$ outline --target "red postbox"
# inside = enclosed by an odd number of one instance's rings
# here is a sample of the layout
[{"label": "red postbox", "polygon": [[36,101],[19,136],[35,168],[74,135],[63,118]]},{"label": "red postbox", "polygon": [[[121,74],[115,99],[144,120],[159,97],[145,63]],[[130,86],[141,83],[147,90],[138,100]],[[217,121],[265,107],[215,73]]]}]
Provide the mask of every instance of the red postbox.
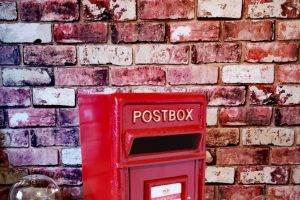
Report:
[{"label": "red postbox", "polygon": [[143,94],[139,93],[133,94],[118,93],[106,95],[80,95],[80,121],[83,168],[84,200],[204,200],[205,142],[206,103],[203,95],[192,93],[183,93],[163,94],[157,93]]}]

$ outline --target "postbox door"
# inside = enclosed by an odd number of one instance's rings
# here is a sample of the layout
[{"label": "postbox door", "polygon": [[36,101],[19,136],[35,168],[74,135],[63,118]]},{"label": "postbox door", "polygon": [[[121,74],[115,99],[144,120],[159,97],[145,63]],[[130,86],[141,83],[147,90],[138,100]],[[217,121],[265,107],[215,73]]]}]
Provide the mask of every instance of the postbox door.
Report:
[{"label": "postbox door", "polygon": [[195,200],[196,190],[198,184],[197,177],[198,177],[196,169],[197,167],[197,161],[193,160],[194,161],[188,161],[165,164],[139,167],[131,168],[129,172],[130,174],[130,200]]}]

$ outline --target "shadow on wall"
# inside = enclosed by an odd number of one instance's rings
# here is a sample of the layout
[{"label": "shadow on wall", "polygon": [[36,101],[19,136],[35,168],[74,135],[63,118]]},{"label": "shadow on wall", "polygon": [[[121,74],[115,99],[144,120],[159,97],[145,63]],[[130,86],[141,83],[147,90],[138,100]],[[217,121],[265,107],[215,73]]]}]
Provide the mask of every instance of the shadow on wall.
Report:
[{"label": "shadow on wall", "polygon": [[7,137],[3,130],[0,129],[0,200],[6,200],[8,199],[9,191],[11,185],[6,185],[8,181],[6,176],[8,175],[9,167],[8,156],[6,152],[5,151],[6,138]]}]

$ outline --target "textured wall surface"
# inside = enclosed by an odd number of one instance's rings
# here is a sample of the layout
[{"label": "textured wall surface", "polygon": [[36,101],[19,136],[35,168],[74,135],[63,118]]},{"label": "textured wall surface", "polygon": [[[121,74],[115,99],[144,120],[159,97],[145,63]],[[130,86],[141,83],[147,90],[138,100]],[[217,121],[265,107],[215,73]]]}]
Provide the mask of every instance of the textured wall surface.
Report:
[{"label": "textured wall surface", "polygon": [[8,190],[11,184],[26,174],[41,173],[53,178],[62,186],[65,199],[80,199],[82,187],[77,95],[81,92],[185,92],[192,91],[206,94],[209,104],[207,115],[207,142],[206,199],[251,200],[256,196],[270,194],[285,200],[296,200],[300,198],[300,62],[299,54],[300,34],[300,0],[80,0],[0,0],[0,141],[0,199],[7,199]]}]

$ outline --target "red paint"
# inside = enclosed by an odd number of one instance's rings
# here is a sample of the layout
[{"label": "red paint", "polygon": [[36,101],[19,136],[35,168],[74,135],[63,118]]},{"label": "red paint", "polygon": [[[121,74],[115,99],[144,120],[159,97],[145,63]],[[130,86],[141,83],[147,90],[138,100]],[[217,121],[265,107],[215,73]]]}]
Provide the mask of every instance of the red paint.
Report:
[{"label": "red paint", "polygon": [[[108,95],[80,95],[79,100],[81,139],[83,163],[84,199],[139,200],[149,193],[149,187],[153,185],[178,183],[182,183],[183,200],[189,196],[191,200],[202,200],[204,196],[205,143],[206,101],[202,95],[189,93],[161,94],[157,93],[147,94],[129,94],[120,93]],[[157,110],[174,110],[164,117],[162,112],[160,118],[156,117],[148,122],[149,113],[159,114]],[[148,115],[144,121],[136,114],[134,122],[134,110]],[[182,118],[183,109],[193,109],[192,113]],[[173,113],[180,113],[174,117]],[[182,181],[181,177],[188,177]]]}]

